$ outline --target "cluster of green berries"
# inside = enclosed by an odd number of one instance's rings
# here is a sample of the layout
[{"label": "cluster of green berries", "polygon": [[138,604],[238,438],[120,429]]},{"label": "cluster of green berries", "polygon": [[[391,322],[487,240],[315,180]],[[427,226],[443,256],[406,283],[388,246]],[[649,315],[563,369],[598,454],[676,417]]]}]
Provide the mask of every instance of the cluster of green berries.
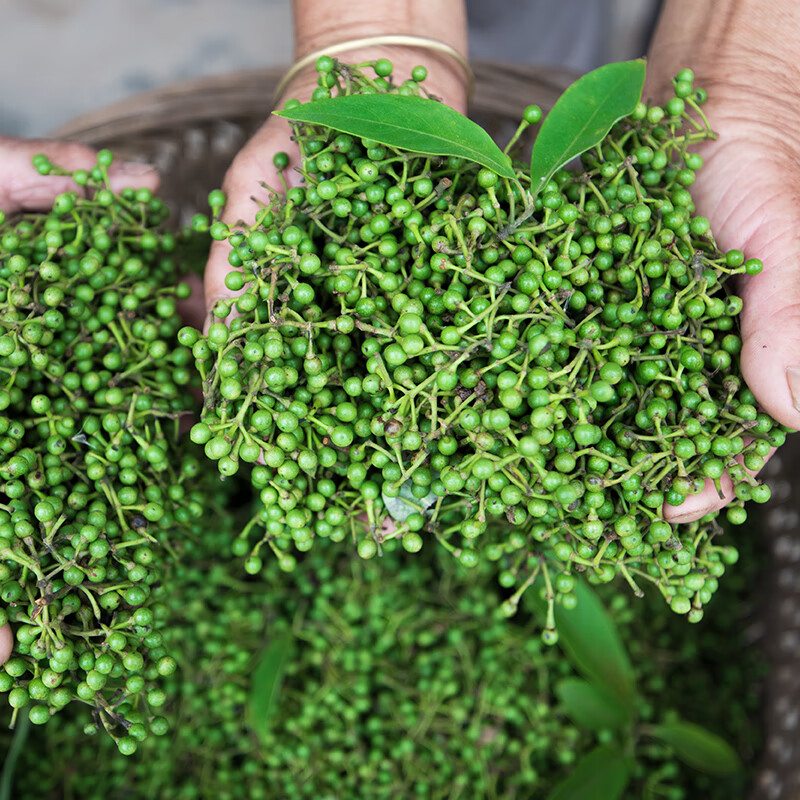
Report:
[{"label": "cluster of green berries", "polygon": [[[413,791],[450,797],[454,786],[512,797],[572,760],[585,738],[556,715],[528,665],[546,662],[556,678],[568,668],[542,651],[527,622],[502,623],[534,581],[548,603],[543,641],[554,644],[553,606],[573,607],[578,572],[595,582],[652,580],[673,609],[697,622],[737,550],[716,542],[722,530],[713,514],[691,525],[671,526],[661,517],[662,502],[676,504],[727,469],[736,484],[737,502],[727,512],[731,523],[744,521],[743,501],[768,499],[767,489],[749,476],[786,434],[758,409],[738,374],[736,318],[742,303],[722,285],[729,275],[758,272],[760,264],[735,251],[719,254],[686,189],[700,163],[688,148],[711,135],[686,72],[666,107],[640,108],[585,158],[582,172],[560,171],[534,199],[521,165],[513,182],[461,160],[408,153],[315,126],[295,126],[305,185],[274,196],[249,227],[196,218],[194,228],[231,244],[228,288],[239,296],[219,304],[207,336],[181,324],[176,305],[189,291],[180,281],[183,235],[163,230],[167,209],[148,190],[109,191],[105,150],[92,170],[72,173],[76,188],[57,197],[50,213],[0,220],[0,619],[14,623],[15,651],[0,672],[12,719],[42,724],[67,705],[80,709],[52,734],[107,731],[100,745],[128,756],[140,748],[164,765],[175,797],[207,796],[197,766],[223,750],[218,797],[239,796],[234,771],[251,758],[247,797],[271,788],[295,796],[324,787],[349,794],[368,781],[379,796]],[[241,713],[251,706],[260,640],[306,639],[308,661],[287,662],[283,721],[267,727]],[[419,93],[424,69],[396,87],[387,61],[374,64],[376,76],[322,58],[318,99],[340,91]],[[483,586],[456,598],[428,556],[400,569],[401,550],[417,551],[434,538],[477,578],[498,574],[504,600]],[[233,555],[272,585],[300,563],[292,601],[209,561],[232,547]],[[198,719],[210,706],[220,709],[211,744],[189,723],[177,733],[185,758],[177,761],[163,736],[173,719]],[[374,564],[348,561],[346,551],[315,539],[352,540],[363,559],[380,554],[401,573],[391,591]],[[196,407],[191,390],[202,382],[205,404],[190,436],[216,464],[210,466],[179,431]],[[113,785],[145,787],[145,771],[109,757]],[[246,517],[234,513],[241,461],[247,465]],[[343,720],[310,758],[310,733],[324,731],[332,715]],[[42,174],[65,174],[40,155],[34,163]],[[504,675],[479,694],[476,675]],[[399,741],[412,742],[390,765],[387,753]],[[436,589],[420,606],[406,601],[430,586]],[[214,191],[209,201],[216,216],[225,198]],[[214,506],[227,514],[208,527]],[[403,663],[388,658],[400,641]],[[390,643],[385,622],[398,620]],[[523,126],[542,115],[532,107]]]},{"label": "cluster of green berries", "polygon": [[[719,252],[705,219],[696,215],[690,188],[703,161],[692,147],[713,136],[701,108],[704,96],[685,69],[674,82],[675,96],[662,107],[640,104],[573,168],[559,170],[534,197],[525,165],[515,163],[515,181],[458,158],[407,152],[316,125],[293,124],[303,184],[273,195],[251,224],[196,223],[230,245],[227,287],[238,296],[218,302],[207,337],[185,327],[178,337],[193,353],[204,383],[205,409],[190,435],[228,477],[245,465],[257,497],[252,516],[232,545],[251,575],[263,570],[265,552],[273,551],[286,570],[319,539],[350,540],[365,559],[401,546],[412,553],[434,539],[467,566],[495,561],[503,587],[517,587],[505,606],[513,614],[522,592],[544,573],[555,595],[567,594],[575,571],[603,583],[621,575],[638,593],[641,580],[654,582],[674,611],[698,622],[727,565],[736,561],[736,550],[719,544],[715,513],[686,526],[664,521],[663,504],[678,505],[728,472],[737,494],[725,513],[732,524],[745,521],[744,501],[765,502],[770,489],[753,477],[771,448],[782,444],[787,432],[761,411],[739,375],[737,318],[743,301],[730,291],[729,277],[758,274],[763,265],[739,251]],[[374,76],[324,58],[318,64],[321,96],[363,92],[420,93],[417,80],[395,85],[383,64]],[[523,127],[541,117],[538,107],[525,111]]]},{"label": "cluster of green berries", "polygon": [[[388,581],[381,564],[344,561],[327,547],[319,547],[293,578],[281,577],[275,558],[267,568],[278,591],[266,593],[259,581],[231,590],[237,568],[189,569],[181,586],[183,613],[170,621],[171,646],[186,667],[168,691],[176,700],[170,711],[181,720],[172,741],[148,739],[135,769],[118,758],[110,763],[108,781],[101,782],[106,798],[111,787],[139,798],[148,795],[154,772],[160,776],[159,795],[186,798],[356,797],[389,798],[400,796],[451,797],[454,791],[473,796],[513,797],[574,757],[587,737],[555,715],[544,693],[547,679],[571,668],[551,650],[545,658],[533,624],[512,627],[502,618],[490,620],[500,601],[491,581],[469,587],[439,574],[428,563],[407,564],[396,553],[392,580]],[[258,687],[259,664],[269,659],[274,646],[285,660],[281,684],[267,720],[257,720],[254,693],[277,691],[270,682]],[[196,780],[213,753],[213,781]]]},{"label": "cluster of green berries", "polygon": [[[164,647],[153,591],[164,578],[166,564],[179,552],[183,538],[199,532],[211,491],[220,482],[203,469],[204,457],[178,432],[182,421],[197,406],[189,388],[197,382],[190,349],[176,346],[178,301],[187,296],[188,286],[179,282],[180,235],[162,231],[168,209],[145,188],[114,194],[107,186],[111,153],[101,150],[93,170],[72,172],[75,188],[57,196],[49,213],[0,216],[0,624],[13,623],[14,651],[0,671],[0,687],[13,709],[40,725],[73,700],[91,707],[98,725],[107,728],[124,752],[132,752],[149,729],[164,732],[159,710],[166,697],[157,682],[174,671],[175,661]],[[33,161],[41,174],[67,174],[39,155]]]}]

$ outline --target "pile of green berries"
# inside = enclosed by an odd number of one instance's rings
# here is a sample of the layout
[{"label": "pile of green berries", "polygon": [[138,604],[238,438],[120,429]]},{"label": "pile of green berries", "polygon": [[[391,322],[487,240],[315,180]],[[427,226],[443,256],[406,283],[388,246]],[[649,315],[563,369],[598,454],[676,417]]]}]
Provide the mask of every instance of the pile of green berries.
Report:
[{"label": "pile of green berries", "polygon": [[[29,735],[15,772],[15,798],[178,798],[182,800],[292,797],[441,798],[546,796],[599,737],[566,718],[553,689],[561,678],[574,677],[572,665],[557,649],[544,646],[536,635],[539,622],[523,611],[510,621],[501,612],[502,596],[488,563],[468,571],[433,547],[413,558],[397,551],[382,563],[354,560],[324,541],[305,557],[291,576],[282,576],[276,558],[265,565],[269,591],[261,580],[241,578],[235,562],[219,563],[218,555],[231,534],[231,519],[214,519],[202,541],[195,543],[158,595],[167,610],[164,642],[181,666],[164,684],[168,697],[162,713],[172,723],[170,736],[147,738],[133,759],[123,757],[108,737],[83,737],[84,717],[75,707]],[[637,714],[643,724],[663,720],[675,705],[700,723],[713,712],[725,734],[753,736],[752,718],[739,712],[758,679],[757,652],[741,658],[743,630],[735,612],[750,591],[745,581],[727,605],[729,626],[716,629],[717,616],[702,623],[703,634],[696,643],[662,603],[647,601],[648,615],[609,586],[600,587],[627,647],[637,647],[636,674],[645,698]],[[638,797],[649,791],[677,800],[692,796],[696,784],[708,798],[731,797],[731,782],[698,778],[663,747],[642,743],[631,791]],[[706,708],[708,686],[733,701]],[[680,653],[705,666],[701,675],[687,669]],[[48,753],[48,770],[37,769],[42,752]],[[665,690],[683,677],[680,691]]]},{"label": "pile of green berries", "polygon": [[[495,561],[503,586],[516,589],[504,606],[513,615],[522,592],[543,574],[552,597],[569,594],[573,572],[606,583],[621,575],[639,594],[639,581],[652,581],[675,612],[697,622],[736,550],[719,544],[716,514],[686,526],[664,520],[663,504],[677,505],[728,471],[737,495],[726,513],[732,524],[745,521],[744,501],[766,502],[770,489],[753,478],[771,447],[782,445],[786,431],[760,410],[739,374],[737,317],[743,305],[728,284],[731,276],[757,274],[763,265],[737,251],[719,252],[705,219],[696,215],[690,188],[703,161],[691,148],[714,135],[700,109],[705,96],[686,69],[674,81],[675,96],[663,106],[639,106],[583,157],[579,169],[561,169],[533,198],[526,166],[515,162],[515,181],[462,159],[407,152],[316,125],[293,124],[303,184],[273,195],[251,224],[197,223],[230,244],[228,288],[239,296],[217,303],[207,337],[185,327],[178,337],[192,351],[203,380],[204,410],[190,434],[226,477],[246,466],[259,501],[232,547],[252,575],[264,569],[263,553],[273,551],[286,571],[318,539],[351,540],[364,559],[401,547],[413,553],[433,539],[468,566]],[[375,62],[375,74],[322,57],[316,98],[359,92],[419,93],[424,70],[399,86],[392,82],[390,63]],[[539,108],[529,107],[522,126],[541,118]],[[556,640],[549,622],[545,638]]]},{"label": "pile of green berries", "polygon": [[[587,735],[555,713],[549,682],[571,673],[570,665],[537,637],[535,622],[512,623],[497,613],[501,599],[492,575],[456,575],[451,567],[396,552],[383,564],[353,560],[324,542],[289,576],[282,576],[276,558],[264,566],[273,589],[265,592],[263,581],[241,581],[236,563],[188,562],[177,568],[163,600],[171,612],[163,640],[182,666],[166,683],[165,717],[175,720],[170,736],[147,738],[133,759],[122,758],[108,738],[86,740],[79,719],[62,714],[30,742],[17,772],[16,797],[77,795],[83,798],[275,798],[516,797],[528,787],[546,787],[589,741]],[[281,682],[258,685],[259,668],[275,645],[284,662]],[[25,766],[40,742],[54,756],[45,775]],[[267,719],[255,717],[257,692],[275,693]],[[211,558],[224,546],[230,533],[206,536],[203,547]]]},{"label": "pile of green berries", "polygon": [[[189,287],[180,283],[178,260],[182,237],[162,230],[168,209],[146,189],[111,192],[106,177],[112,154],[101,150],[94,170],[72,172],[75,188],[56,197],[50,212],[0,219],[0,597],[0,625],[12,621],[15,641],[12,656],[0,671],[0,692],[7,693],[10,706],[40,725],[73,700],[91,707],[98,725],[106,727],[124,751],[132,751],[148,729],[164,730],[158,710],[166,698],[158,682],[175,670],[175,661],[163,645],[159,612],[152,595],[186,538],[202,532],[201,521],[219,481],[209,476],[202,455],[178,430],[197,404],[189,389],[197,383],[190,350],[175,345],[181,321],[176,309]],[[67,174],[39,155],[33,162],[41,174]]]}]

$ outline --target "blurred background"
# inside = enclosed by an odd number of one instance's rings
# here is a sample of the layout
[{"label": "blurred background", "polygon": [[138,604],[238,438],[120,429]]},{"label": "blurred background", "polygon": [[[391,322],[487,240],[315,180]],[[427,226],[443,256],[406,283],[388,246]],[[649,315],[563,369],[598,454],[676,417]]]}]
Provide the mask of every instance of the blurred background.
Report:
[{"label": "blurred background", "polygon": [[[25,0],[0,0],[0,134],[34,137],[44,135],[73,118],[147,90],[160,88],[178,80],[288,64],[292,57],[291,0]],[[605,62],[643,56],[657,11],[658,0],[500,0],[469,0],[470,54],[472,58],[544,64],[588,70]],[[266,115],[270,97],[264,99]]]}]

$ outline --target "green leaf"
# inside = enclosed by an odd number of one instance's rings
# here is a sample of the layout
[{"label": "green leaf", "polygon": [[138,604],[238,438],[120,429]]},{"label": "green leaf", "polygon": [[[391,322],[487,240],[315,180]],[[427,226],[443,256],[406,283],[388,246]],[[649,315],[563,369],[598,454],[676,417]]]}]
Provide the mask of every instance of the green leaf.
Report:
[{"label": "green leaf", "polygon": [[14,774],[18,760],[25,747],[30,728],[30,721],[27,714],[23,714],[17,719],[12,740],[5,757],[0,778],[0,800],[11,800],[13,793]]},{"label": "green leaf", "polygon": [[556,694],[560,700],[567,715],[579,726],[593,731],[612,730],[619,730],[631,725],[633,718],[632,710],[606,689],[578,678],[568,678],[560,681],[555,688]]},{"label": "green leaf", "polygon": [[559,98],[542,123],[534,142],[531,160],[531,186],[535,195],[557,170],[574,158],[602,141],[615,123],[632,112],[640,100],[645,77],[645,63],[643,59],[605,65],[584,75],[568,87]]},{"label": "green leaf", "polygon": [[556,605],[555,618],[560,644],[575,667],[585,678],[599,687],[603,687],[624,703],[628,709],[632,709],[635,695],[635,673],[616,627],[596,595],[584,581],[575,581],[575,591],[578,601],[574,609],[566,610],[560,605]]},{"label": "green leaf", "polygon": [[249,708],[252,728],[263,744],[265,744],[271,717],[275,710],[282,683],[285,668],[294,651],[294,638],[288,633],[283,633],[274,638],[262,653],[252,675]]},{"label": "green leaf", "polygon": [[409,479],[401,486],[399,496],[391,497],[382,492],[382,499],[388,513],[395,522],[403,523],[413,513],[424,514],[436,502],[437,496],[432,492],[422,499],[415,498],[412,492],[413,482]]},{"label": "green leaf", "polygon": [[630,778],[632,766],[631,760],[615,748],[602,744],[586,754],[577,764],[569,776],[554,788],[547,800],[620,800]]},{"label": "green leaf", "polygon": [[712,775],[721,776],[735,773],[741,769],[741,764],[738,756],[734,750],[726,741],[701,726],[686,721],[678,721],[654,726],[647,730],[651,735],[672,747],[677,757],[693,768]]},{"label": "green leaf", "polygon": [[433,100],[417,97],[383,94],[340,96],[302,104],[287,111],[272,112],[279,116],[295,121],[325,126],[349,134],[374,140],[382,144],[414,152],[440,156],[454,156],[471,160],[508,178],[515,177],[509,160],[483,128],[451,107]]}]

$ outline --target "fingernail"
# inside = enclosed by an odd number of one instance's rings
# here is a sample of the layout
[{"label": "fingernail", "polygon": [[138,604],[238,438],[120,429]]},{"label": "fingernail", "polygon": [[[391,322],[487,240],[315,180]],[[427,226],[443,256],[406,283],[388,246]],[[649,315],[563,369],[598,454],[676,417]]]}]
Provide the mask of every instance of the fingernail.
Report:
[{"label": "fingernail", "polygon": [[800,366],[791,366],[786,369],[787,382],[792,396],[792,401],[795,408],[800,412]]},{"label": "fingernail", "polygon": [[709,512],[712,509],[708,509],[701,512],[697,511],[671,517],[669,521],[676,524],[681,524],[697,520]]},{"label": "fingernail", "polygon": [[139,177],[155,171],[156,169],[153,165],[141,162],[122,162],[117,165],[117,173],[126,176],[135,177]]}]

